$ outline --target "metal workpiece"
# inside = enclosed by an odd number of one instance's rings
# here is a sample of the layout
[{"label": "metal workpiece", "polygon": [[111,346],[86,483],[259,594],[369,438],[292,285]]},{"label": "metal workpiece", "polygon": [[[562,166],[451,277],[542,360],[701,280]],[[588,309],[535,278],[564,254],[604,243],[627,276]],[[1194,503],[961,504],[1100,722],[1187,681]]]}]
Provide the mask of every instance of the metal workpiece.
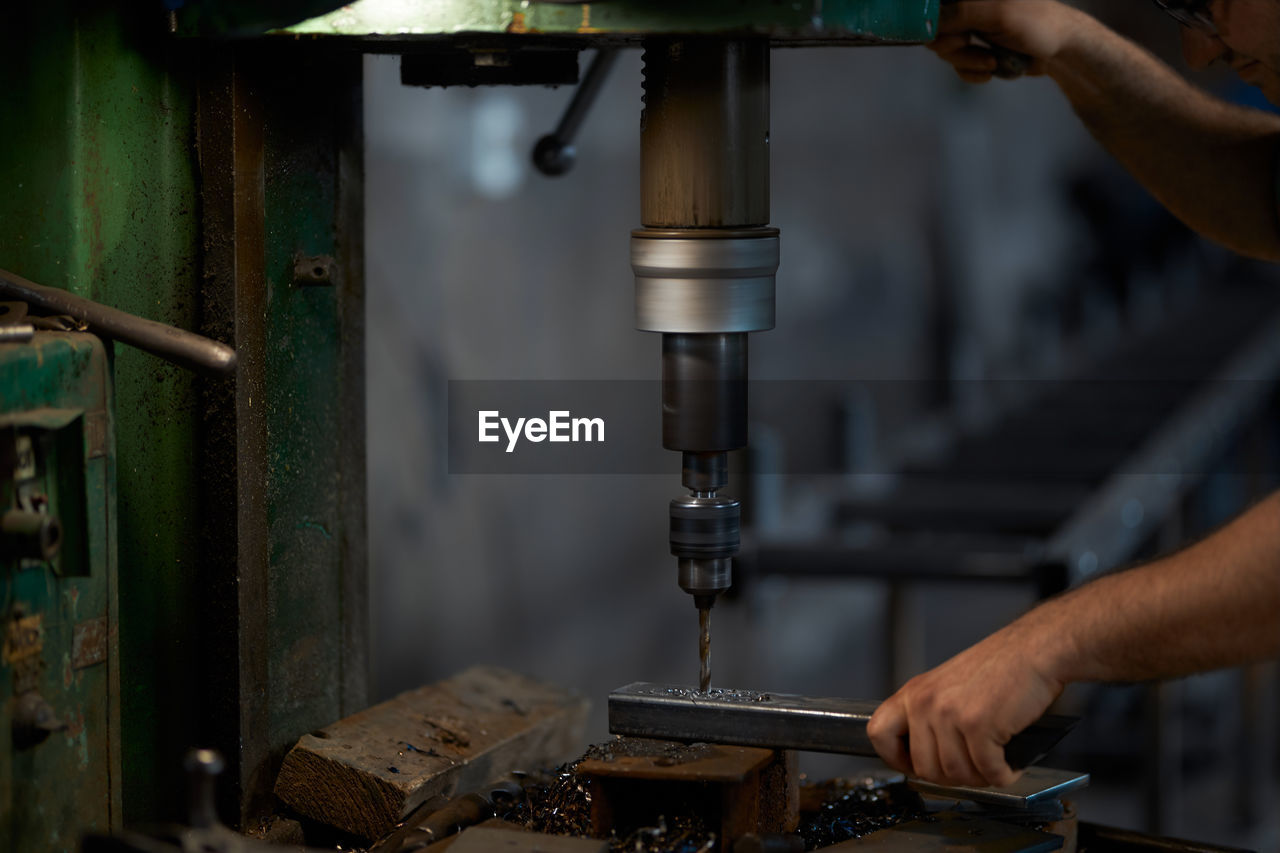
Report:
[{"label": "metal workpiece", "polygon": [[50,313],[67,315],[85,323],[90,331],[139,348],[180,366],[197,372],[217,376],[229,376],[235,373],[236,351],[229,346],[194,333],[161,323],[139,317],[76,295],[66,290],[37,284],[5,270],[0,270],[0,299],[20,301]]},{"label": "metal workpiece", "polygon": [[641,119],[641,213],[644,226],[661,228],[735,228],[765,225],[769,220],[769,42],[765,39],[682,39],[654,38],[644,41],[644,107]]},{"label": "metal workpiece", "polygon": [[670,333],[714,333],[764,331],[775,326],[775,281],[780,259],[779,231],[771,227],[751,231],[697,232],[698,236],[672,236],[681,232],[636,230],[631,236],[631,263],[635,279],[636,325],[640,330]]},{"label": "metal workpiece", "polygon": [[[867,734],[867,724],[880,702],[839,698],[813,698],[795,695],[724,689],[701,691],[686,687],[637,682],[615,690],[608,699],[610,733],[662,739],[732,744],[780,749],[791,749],[874,757],[878,755]],[[1006,760],[1016,769],[1033,765],[1077,723],[1075,718],[1048,714],[1013,738],[1005,747]]]},{"label": "metal workpiece", "polygon": [[968,800],[979,803],[1021,810],[1027,810],[1089,785],[1090,775],[1086,773],[1039,767],[1028,767],[1015,782],[1008,786],[994,787],[950,786],[939,785],[916,779],[909,780],[910,786],[921,793],[942,797]]},{"label": "metal workpiece", "polygon": [[697,453],[720,453],[745,447],[747,443],[747,390],[748,359],[746,334],[737,333],[713,335],[664,335],[662,344],[662,443],[666,449]]}]

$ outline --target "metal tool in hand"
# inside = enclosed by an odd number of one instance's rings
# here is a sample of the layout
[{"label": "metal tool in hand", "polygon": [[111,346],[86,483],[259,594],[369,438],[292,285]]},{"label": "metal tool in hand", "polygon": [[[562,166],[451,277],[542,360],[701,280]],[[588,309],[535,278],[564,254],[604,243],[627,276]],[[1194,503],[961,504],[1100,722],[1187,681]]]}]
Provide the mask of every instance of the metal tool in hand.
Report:
[{"label": "metal tool in hand", "polygon": [[[996,61],[996,66],[992,73],[997,77],[1004,79],[1013,79],[1023,76],[1030,68],[1034,61],[1033,57],[1017,51],[994,44],[978,33],[969,33],[969,45],[991,52]],[[943,5],[949,5],[964,0],[943,0]]]},{"label": "metal tool in hand", "polygon": [[232,347],[191,332],[151,320],[144,319],[76,295],[61,289],[37,284],[5,270],[0,270],[0,300],[18,301],[52,314],[69,316],[85,324],[89,331],[141,349],[186,369],[213,376],[232,376],[236,366],[236,352]]},{"label": "metal tool in hand", "polygon": [[[812,698],[796,695],[718,689],[703,692],[690,688],[639,682],[616,689],[608,698],[609,726],[610,733],[671,740],[694,741],[857,755],[875,758],[877,753],[867,733],[867,724],[880,702],[837,698]],[[1077,724],[1078,718],[1048,714],[1012,738],[1005,748],[1005,757],[1012,768],[1021,769],[1036,763]]]}]

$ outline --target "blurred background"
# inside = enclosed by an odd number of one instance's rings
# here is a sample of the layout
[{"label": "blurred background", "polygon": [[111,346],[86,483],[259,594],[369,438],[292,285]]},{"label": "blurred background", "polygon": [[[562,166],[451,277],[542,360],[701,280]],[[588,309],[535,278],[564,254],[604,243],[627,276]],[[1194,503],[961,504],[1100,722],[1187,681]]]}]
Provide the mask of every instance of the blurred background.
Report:
[{"label": "blurred background", "polygon": [[[1043,595],[1121,562],[1162,551],[1223,521],[1265,490],[1275,420],[1268,395],[1240,418],[1163,510],[1134,503],[1102,527],[1134,532],[1123,548],[1078,550],[1046,569],[1064,527],[1106,501],[1111,476],[1193,396],[1181,385],[1146,420],[1122,415],[1136,381],[1107,404],[1100,396],[1038,404],[1065,377],[1157,379],[1216,376],[1274,303],[1275,273],[1202,242],[1157,206],[1093,141],[1048,79],[966,86],[926,49],[775,49],[772,58],[772,223],[783,231],[775,330],[752,336],[752,379],[829,382],[830,396],[753,415],[752,448],[730,483],[751,521],[736,594],[713,611],[715,685],[876,699],[1012,619]],[[631,680],[694,683],[697,619],[667,549],[667,501],[680,492],[676,453],[662,476],[451,475],[445,425],[450,380],[654,380],[659,374],[659,336],[635,331],[627,237],[639,223],[640,51],[624,50],[578,137],[578,164],[562,178],[542,177],[529,162],[534,142],[553,128],[572,90],[535,88],[425,89],[400,85],[398,57],[365,57],[367,208],[369,519],[375,701],[486,661],[580,690],[594,701],[592,739],[605,739],[604,697]],[[1094,773],[1079,806],[1089,820],[1228,844],[1275,850],[1275,671],[1257,668],[1155,686],[1073,688],[1062,704],[1087,718],[1048,763]],[[1148,4],[1091,4],[1091,11],[1178,66],[1178,26]],[[1024,447],[1003,433],[1034,412],[1053,412],[1057,440],[1026,441],[1026,457],[967,471],[956,465],[991,444]],[[1209,74],[1194,79],[1229,99],[1262,104],[1228,77]],[[806,452],[841,459],[839,474],[794,474]],[[1073,458],[1096,434],[1110,456],[1095,469]],[[946,507],[974,510],[973,487],[994,502],[985,516],[958,516]],[[856,773],[858,764],[828,760],[811,773]],[[991,581],[993,554],[1009,582]]]}]

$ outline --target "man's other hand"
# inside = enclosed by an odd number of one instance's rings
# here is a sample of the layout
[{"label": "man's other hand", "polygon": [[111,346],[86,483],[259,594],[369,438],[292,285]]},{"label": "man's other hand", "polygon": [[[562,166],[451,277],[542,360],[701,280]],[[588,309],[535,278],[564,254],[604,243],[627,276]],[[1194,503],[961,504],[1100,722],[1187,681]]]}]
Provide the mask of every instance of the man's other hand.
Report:
[{"label": "man's other hand", "polygon": [[1089,19],[1079,11],[1054,0],[957,0],[942,5],[938,36],[928,47],[953,66],[961,78],[968,82],[981,83],[990,80],[996,70],[997,62],[991,51],[974,42],[978,40],[1032,57],[1025,74],[1036,76],[1045,74],[1049,64],[1077,35]]}]

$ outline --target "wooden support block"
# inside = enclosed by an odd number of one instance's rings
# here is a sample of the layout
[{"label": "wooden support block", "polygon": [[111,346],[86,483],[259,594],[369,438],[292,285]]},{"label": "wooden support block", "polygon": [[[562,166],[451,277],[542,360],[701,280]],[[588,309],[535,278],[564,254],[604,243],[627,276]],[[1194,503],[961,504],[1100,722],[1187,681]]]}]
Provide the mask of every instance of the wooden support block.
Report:
[{"label": "wooden support block", "polygon": [[795,831],[799,821],[799,788],[795,753],[756,748],[707,744],[687,745],[636,738],[621,738],[596,750],[603,756],[587,758],[578,765],[577,773],[589,779],[592,788],[591,815],[593,834],[600,838],[615,830],[622,834],[681,807],[692,807],[705,816],[717,835],[721,850],[728,850],[735,839],[745,835]]},{"label": "wooden support block", "polygon": [[300,738],[285,758],[274,789],[277,796],[298,813],[346,832],[371,840],[380,837],[429,797],[469,792],[515,769],[536,769],[562,763],[580,754],[589,702],[570,691],[540,683],[497,667],[474,667],[447,680],[406,693]]}]

